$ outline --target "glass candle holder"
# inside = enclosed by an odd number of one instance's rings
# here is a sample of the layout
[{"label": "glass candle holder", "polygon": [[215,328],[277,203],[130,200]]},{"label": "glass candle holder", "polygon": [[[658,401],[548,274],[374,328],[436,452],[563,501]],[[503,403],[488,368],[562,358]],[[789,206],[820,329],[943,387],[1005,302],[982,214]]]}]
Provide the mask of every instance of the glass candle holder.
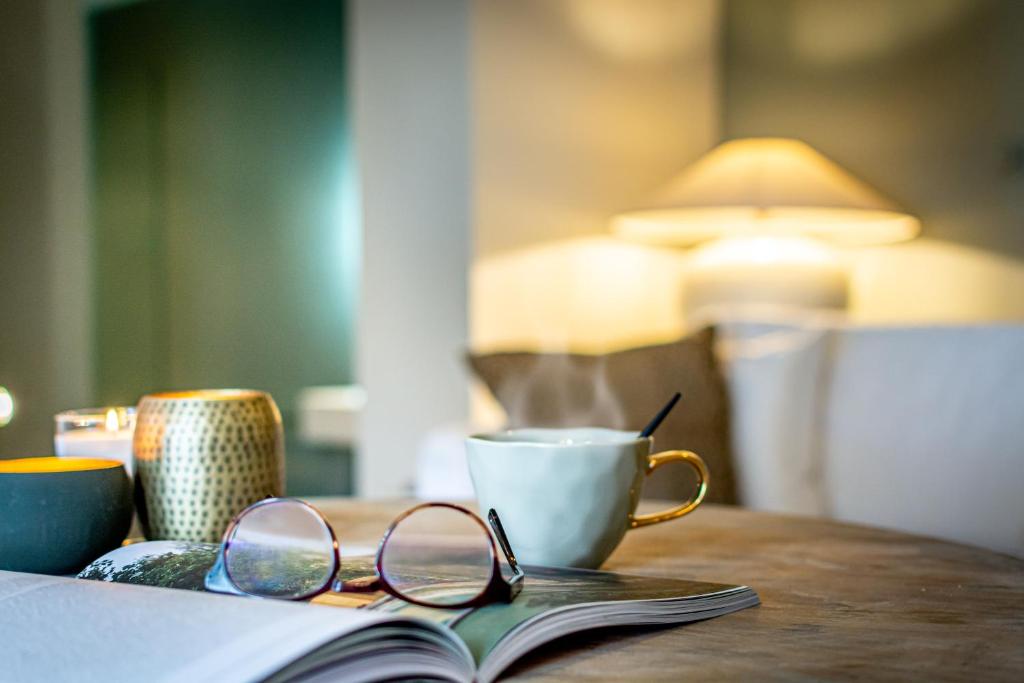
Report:
[{"label": "glass candle holder", "polygon": [[108,407],[64,411],[55,415],[55,429],[54,444],[55,454],[59,457],[78,457],[120,460],[130,477],[134,470],[132,443],[136,419],[136,409],[132,407]]}]

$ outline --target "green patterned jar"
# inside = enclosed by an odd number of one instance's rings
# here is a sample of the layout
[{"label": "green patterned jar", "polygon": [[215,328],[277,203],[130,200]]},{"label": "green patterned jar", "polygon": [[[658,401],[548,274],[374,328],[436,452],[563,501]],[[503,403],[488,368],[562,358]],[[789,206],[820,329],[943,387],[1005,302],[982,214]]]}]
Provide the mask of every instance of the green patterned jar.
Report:
[{"label": "green patterned jar", "polygon": [[147,395],[139,402],[133,445],[136,466],[138,509],[144,532],[148,540],[183,540],[217,542],[233,516],[249,505],[266,497],[283,495],[284,481],[283,429],[279,410],[269,394],[250,390],[201,390]]}]

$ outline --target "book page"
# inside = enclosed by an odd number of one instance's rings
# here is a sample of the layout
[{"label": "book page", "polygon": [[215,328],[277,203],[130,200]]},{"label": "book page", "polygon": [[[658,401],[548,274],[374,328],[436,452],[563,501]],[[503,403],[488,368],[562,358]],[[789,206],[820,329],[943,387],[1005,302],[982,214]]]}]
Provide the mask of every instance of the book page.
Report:
[{"label": "book page", "polygon": [[521,594],[510,604],[493,604],[473,609],[457,611],[423,608],[385,597],[373,606],[374,610],[434,621],[452,629],[468,647],[478,665],[477,680],[485,682],[497,677],[509,664],[536,647],[569,633],[610,625],[677,624],[715,616],[758,604],[758,596],[747,587],[676,579],[636,576],[582,569],[525,566],[526,578]]},{"label": "book page", "polygon": [[[449,630],[476,664],[478,681],[492,680],[514,660],[538,646],[566,634],[606,625],[675,624],[716,616],[758,604],[757,594],[745,587],[673,579],[633,576],[582,569],[527,567],[523,591],[511,604],[497,603],[471,609],[435,609],[412,605],[383,593],[363,594],[323,594],[312,602],[344,608],[360,607],[362,612],[385,613],[431,623]],[[103,581],[128,582],[200,591],[204,590],[204,578],[216,558],[218,545],[159,541],[126,546],[113,551],[93,562],[79,577]],[[338,575],[346,581],[374,575],[374,558],[369,556],[345,556]]]},{"label": "book page", "polygon": [[388,617],[363,610],[344,610],[269,600],[247,599],[203,593],[0,571],[0,679],[22,681],[94,681],[106,683],[124,680],[167,681],[247,681],[264,679],[294,660],[324,644],[374,624],[387,623]]}]

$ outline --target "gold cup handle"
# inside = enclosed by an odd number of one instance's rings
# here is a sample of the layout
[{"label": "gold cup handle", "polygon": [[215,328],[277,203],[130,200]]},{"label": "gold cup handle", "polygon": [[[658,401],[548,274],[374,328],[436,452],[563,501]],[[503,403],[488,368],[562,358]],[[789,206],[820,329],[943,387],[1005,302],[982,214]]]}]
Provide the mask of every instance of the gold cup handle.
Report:
[{"label": "gold cup handle", "polygon": [[648,456],[647,468],[645,474],[649,475],[660,466],[667,463],[681,461],[687,463],[694,469],[698,479],[696,489],[692,497],[688,501],[669,509],[659,512],[641,515],[630,515],[629,524],[630,529],[664,522],[681,517],[691,512],[699,506],[706,494],[709,477],[709,473],[703,460],[694,452],[679,450],[671,450]]}]

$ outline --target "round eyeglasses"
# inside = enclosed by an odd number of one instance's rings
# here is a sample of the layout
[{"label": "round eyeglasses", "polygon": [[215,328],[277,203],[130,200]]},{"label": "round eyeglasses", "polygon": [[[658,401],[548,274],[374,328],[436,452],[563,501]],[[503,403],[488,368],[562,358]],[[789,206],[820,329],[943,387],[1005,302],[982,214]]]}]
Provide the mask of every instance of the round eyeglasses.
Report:
[{"label": "round eyeglasses", "polygon": [[[233,519],[225,532],[217,562],[205,578],[207,590],[270,598],[301,600],[326,592],[383,592],[419,606],[455,609],[473,607],[493,602],[510,602],[521,591],[524,575],[516,561],[495,510],[488,511],[493,537],[484,521],[469,510],[456,504],[435,502],[420,504],[402,513],[389,525],[376,550],[375,575],[343,581],[339,576],[341,561],[336,533],[321,512],[302,500],[287,498],[269,498],[249,506]],[[502,575],[495,540],[500,546],[513,575],[507,581]]]}]

